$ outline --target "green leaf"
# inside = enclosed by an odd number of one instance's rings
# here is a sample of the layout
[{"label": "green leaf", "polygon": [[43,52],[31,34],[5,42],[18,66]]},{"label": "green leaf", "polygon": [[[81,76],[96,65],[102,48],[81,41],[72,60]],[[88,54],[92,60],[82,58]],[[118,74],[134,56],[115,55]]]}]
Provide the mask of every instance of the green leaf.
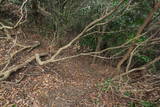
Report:
[{"label": "green leaf", "polygon": [[17,107],[16,104],[13,104],[12,107]]},{"label": "green leaf", "polygon": [[131,92],[127,91],[123,93],[125,94],[124,95],[129,97],[133,94]]},{"label": "green leaf", "polygon": [[130,102],[128,107],[136,107],[136,104],[134,102]]},{"label": "green leaf", "polygon": [[156,105],[151,102],[147,101],[141,101],[141,105],[144,107],[156,107]]}]

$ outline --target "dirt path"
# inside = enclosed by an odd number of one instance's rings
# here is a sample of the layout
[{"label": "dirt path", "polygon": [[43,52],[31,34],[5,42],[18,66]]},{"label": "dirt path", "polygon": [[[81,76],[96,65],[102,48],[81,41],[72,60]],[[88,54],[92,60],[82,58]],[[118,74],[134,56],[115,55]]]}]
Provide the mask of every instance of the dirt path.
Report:
[{"label": "dirt path", "polygon": [[[108,107],[112,105],[111,97],[106,95],[104,99],[97,85],[102,83],[114,70],[114,69],[104,65],[100,64],[90,65],[91,59],[87,57],[80,57],[75,59],[67,60],[62,62],[54,63],[42,66],[37,65],[35,62],[29,63],[25,68],[21,69],[17,72],[12,74],[7,81],[2,81],[0,84],[0,106],[8,105],[5,107],[11,107],[14,105],[17,107],[104,107]],[[14,63],[23,58],[27,58],[37,52],[45,51],[49,51],[47,47],[55,47],[53,46],[49,46],[49,41],[40,39],[42,45],[29,54],[23,53],[14,59]],[[4,49],[1,44],[1,55],[0,60],[3,61],[5,57],[4,56],[5,52],[9,47]],[[65,52],[65,54],[60,57],[62,57],[71,53],[72,48],[71,50]],[[37,35],[29,40],[34,41],[34,38],[38,38]],[[20,80],[22,80],[18,83],[15,83]]]}]

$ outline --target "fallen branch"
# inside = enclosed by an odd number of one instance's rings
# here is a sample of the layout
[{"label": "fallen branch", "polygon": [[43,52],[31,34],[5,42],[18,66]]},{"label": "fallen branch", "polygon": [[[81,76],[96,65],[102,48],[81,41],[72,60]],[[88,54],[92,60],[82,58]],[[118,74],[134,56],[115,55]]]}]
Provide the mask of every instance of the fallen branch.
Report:
[{"label": "fallen branch", "polygon": [[159,30],[156,32],[147,39],[139,44],[138,43],[136,47],[135,48],[135,50],[134,48],[130,54],[129,60],[126,68],[126,72],[130,71],[129,70],[130,64],[131,66],[132,59],[135,54],[137,49],[141,46],[145,45],[146,44],[150,44],[148,43],[151,39],[152,41],[152,39],[159,31]]},{"label": "fallen branch", "polygon": [[115,77],[111,80],[115,80],[129,74],[135,71],[144,70],[151,66],[153,64],[160,60],[160,56],[157,57],[153,60],[146,64],[140,67],[134,68],[130,70],[127,72],[123,73],[118,76]]},{"label": "fallen branch", "polygon": [[115,12],[118,10],[121,5],[122,4],[126,1],[124,0],[122,0],[117,6],[108,13],[107,13],[99,18],[93,21],[85,27],[81,33],[80,33],[72,40],[66,45],[60,48],[50,59],[45,61],[41,61],[41,59],[40,59],[38,54],[36,54],[36,58],[38,63],[41,65],[46,64],[52,62],[54,62],[56,57],[64,50],[70,47],[74,42],[78,40],[87,32],[96,24],[110,16]]},{"label": "fallen branch", "polygon": [[6,65],[5,66],[0,72],[2,72],[7,68],[10,63],[12,56],[9,55],[11,51],[16,45],[17,39],[17,35],[16,38],[13,42],[14,42],[14,43],[8,51],[7,53],[9,56],[9,60],[8,60]]},{"label": "fallen branch", "polygon": [[[40,42],[36,41],[37,42],[33,45],[25,46],[18,43],[15,43],[16,46],[24,47],[18,50],[13,53],[10,54],[9,56],[10,56],[8,60],[5,62],[1,64],[0,65],[4,65],[5,64],[7,65],[0,71],[1,72],[5,71],[5,70],[10,63],[10,62],[14,56],[15,56],[19,53],[27,49],[31,49],[27,52],[29,52],[40,45]],[[9,50],[8,55],[10,52]],[[13,44],[13,46],[14,46],[14,45]],[[10,47],[10,49],[11,49],[11,48]],[[8,64],[6,64],[6,63],[7,63]]]},{"label": "fallen branch", "polygon": [[[5,71],[4,72],[0,72],[0,81],[6,80],[13,72],[15,72],[20,69],[24,67],[29,63],[36,59],[36,58],[37,57],[33,56],[27,60],[23,63],[16,66],[14,65],[10,67]],[[40,55],[39,53],[39,57],[47,56],[49,54],[45,53],[41,53]]]}]

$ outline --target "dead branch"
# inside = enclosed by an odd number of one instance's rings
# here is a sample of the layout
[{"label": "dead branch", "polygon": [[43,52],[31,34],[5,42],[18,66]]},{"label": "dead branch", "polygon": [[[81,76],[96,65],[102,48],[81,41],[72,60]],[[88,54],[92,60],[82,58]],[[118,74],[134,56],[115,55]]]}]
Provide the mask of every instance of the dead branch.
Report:
[{"label": "dead branch", "polygon": [[158,31],[156,32],[147,39],[139,44],[137,44],[137,45],[132,51],[130,55],[128,63],[126,68],[126,72],[128,72],[130,66],[132,61],[132,59],[135,54],[137,49],[141,46],[145,45],[146,44],[151,40],[152,40],[152,38],[160,31]]},{"label": "dead branch", "polygon": [[[11,50],[15,47],[17,40],[17,35],[16,38],[14,41],[14,43],[8,51],[7,54],[9,54],[10,54]],[[7,68],[10,63],[11,59],[10,61],[11,57],[10,55],[8,56],[10,57],[9,60],[8,59],[7,64],[5,66],[0,72],[2,72]]]},{"label": "dead branch", "polygon": [[[65,60],[78,57],[81,56],[89,56],[99,54],[101,54],[105,52],[110,50],[121,49],[131,46],[127,44],[129,44],[129,43],[137,39],[137,37],[136,37],[132,39],[130,39],[130,40],[126,42],[121,45],[113,47],[111,47],[104,49],[100,51],[95,52],[81,53],[77,55],[65,57],[64,58],[54,59],[51,58],[45,61],[41,61],[41,60],[38,53],[36,55],[35,53],[37,63],[41,65],[49,63],[53,63],[59,61]],[[148,31],[139,36],[140,37],[148,33],[150,31]]]},{"label": "dead branch", "polygon": [[[27,49],[31,49],[27,52],[29,52],[40,45],[40,42],[39,41],[35,41],[35,44],[34,45],[24,46],[23,47],[23,48],[19,49],[21,50],[18,50],[11,54],[12,59],[16,54],[17,54]],[[22,46],[23,45],[17,44],[18,46]]]},{"label": "dead branch", "polygon": [[[20,69],[24,67],[29,63],[36,59],[36,58],[37,57],[33,56],[27,60],[23,63],[16,66],[14,65],[10,67],[5,71],[4,72],[0,72],[0,81],[6,80],[13,72],[15,72]],[[46,56],[49,54],[45,53],[42,53],[38,55],[41,57]]]},{"label": "dead branch", "polygon": [[130,55],[130,54],[134,48],[132,45],[127,52],[128,53],[124,55],[122,59],[121,59],[117,65],[117,68],[116,68],[118,72],[121,71],[121,65],[127,60]]},{"label": "dead branch", "polygon": [[[25,6],[28,1],[29,0],[25,0],[22,4],[20,8],[20,12],[21,16],[19,20],[17,21],[15,25],[11,26],[4,25],[1,21],[0,24],[0,30],[4,30],[4,31],[6,34],[8,39],[11,39],[11,37],[9,33],[8,34],[8,30],[11,30],[17,27],[21,24],[25,22],[24,20],[22,23],[22,21],[25,16],[25,20],[27,17],[27,10],[26,10]],[[26,13],[24,17],[24,10],[25,10],[25,14]],[[25,8],[25,9],[24,9],[24,8]]]},{"label": "dead branch", "polygon": [[[87,30],[87,32],[93,29],[97,26],[101,26],[106,25],[110,22],[121,17],[122,16],[128,11],[134,8],[135,7],[131,7],[131,5],[130,5],[132,1],[129,1],[127,5],[125,6],[123,10],[119,12],[119,15],[116,15],[114,16],[110,19],[105,22],[98,23],[94,25]],[[110,16],[117,10],[112,10],[114,11],[110,11],[112,12]]]},{"label": "dead branch", "polygon": [[129,74],[135,71],[144,70],[151,66],[153,64],[160,60],[160,56],[156,57],[155,59],[144,65],[143,66],[132,69],[127,72],[123,73],[118,76],[115,77],[111,80],[115,80],[119,78]]},{"label": "dead branch", "polygon": [[118,59],[122,57],[123,56],[116,56],[112,57],[114,56],[109,57],[105,57],[98,55],[87,55],[90,56],[95,57],[101,59],[109,60],[114,59]]},{"label": "dead branch", "polygon": [[122,0],[115,8],[108,13],[102,16],[98,19],[95,20],[86,26],[80,34],[79,34],[71,41],[66,45],[60,48],[50,59],[45,61],[41,61],[41,59],[40,59],[38,54],[36,54],[37,62],[41,65],[46,64],[52,62],[54,62],[55,58],[64,50],[68,48],[76,41],[87,32],[88,32],[89,29],[96,24],[101,21],[112,15],[116,10],[118,10],[121,5],[122,4],[123,4],[125,0]]},{"label": "dead branch", "polygon": [[[21,45],[17,43],[16,44],[16,39],[15,42],[13,46],[12,46],[8,52],[9,55],[10,53],[9,57],[9,58],[5,63],[4,61],[3,65],[6,64],[4,68],[0,71],[0,73],[5,71],[13,58],[15,56],[19,53],[27,49],[31,49],[28,51],[30,51],[35,48],[39,46],[40,44],[40,42],[36,41],[36,43],[34,45],[26,46]],[[10,52],[13,47],[14,46],[17,45],[22,47],[22,46],[24,47],[18,50],[13,53],[11,53]]]},{"label": "dead branch", "polygon": [[[139,30],[138,30],[136,35],[137,39],[141,36],[142,33],[145,28],[149,23],[151,21],[154,14],[159,8],[160,7],[160,3],[159,1],[156,5],[155,3],[155,7],[153,9],[148,15],[144,22],[140,27]],[[127,52],[124,56],[119,62],[117,65],[117,71],[120,71],[121,67],[121,66],[129,57],[135,46],[135,42],[133,42],[131,47],[129,48]]]},{"label": "dead branch", "polygon": [[20,18],[14,26],[15,29],[20,23],[22,23],[22,19],[24,18],[24,8],[26,4],[28,1],[29,0],[25,0],[22,4],[20,8],[21,17]]},{"label": "dead branch", "polygon": [[40,7],[40,5],[38,5],[38,12],[44,16],[51,16],[52,14],[44,9],[45,8]]},{"label": "dead branch", "polygon": [[0,23],[1,27],[0,26],[0,30],[5,29],[13,29],[13,27],[4,25],[1,21]]}]

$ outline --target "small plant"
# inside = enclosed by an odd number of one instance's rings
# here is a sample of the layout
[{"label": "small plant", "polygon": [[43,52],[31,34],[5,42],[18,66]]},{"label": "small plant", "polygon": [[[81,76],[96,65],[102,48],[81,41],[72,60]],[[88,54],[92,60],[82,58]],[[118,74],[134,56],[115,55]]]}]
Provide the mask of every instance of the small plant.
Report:
[{"label": "small plant", "polygon": [[108,91],[109,89],[110,84],[111,86],[112,81],[112,80],[113,79],[109,78],[104,82],[103,86],[102,91]]},{"label": "small plant", "polygon": [[123,93],[125,94],[124,95],[129,97],[133,94],[131,92],[127,91]]},{"label": "small plant", "polygon": [[129,102],[129,106],[127,107],[136,107],[136,104],[133,102]]},{"label": "small plant", "polygon": [[136,59],[143,63],[146,63],[150,61],[151,60],[149,56],[143,55],[137,55],[138,59]]},{"label": "small plant", "polygon": [[140,102],[142,106],[143,107],[155,107],[157,106],[153,103],[149,101],[142,101]]},{"label": "small plant", "polygon": [[89,37],[82,38],[80,41],[80,45],[83,47],[90,47],[90,49],[95,50],[96,48],[96,39],[94,37],[88,36]]},{"label": "small plant", "polygon": [[156,104],[153,103],[149,101],[142,101],[138,102],[139,104],[139,106],[137,106],[136,105],[134,102],[129,102],[129,106],[127,107],[139,107],[140,106],[141,107],[157,107]]},{"label": "small plant", "polygon": [[13,104],[12,107],[17,107],[16,104]]},{"label": "small plant", "polygon": [[19,4],[20,6],[21,2],[20,0],[8,0],[11,2],[15,4]]}]

